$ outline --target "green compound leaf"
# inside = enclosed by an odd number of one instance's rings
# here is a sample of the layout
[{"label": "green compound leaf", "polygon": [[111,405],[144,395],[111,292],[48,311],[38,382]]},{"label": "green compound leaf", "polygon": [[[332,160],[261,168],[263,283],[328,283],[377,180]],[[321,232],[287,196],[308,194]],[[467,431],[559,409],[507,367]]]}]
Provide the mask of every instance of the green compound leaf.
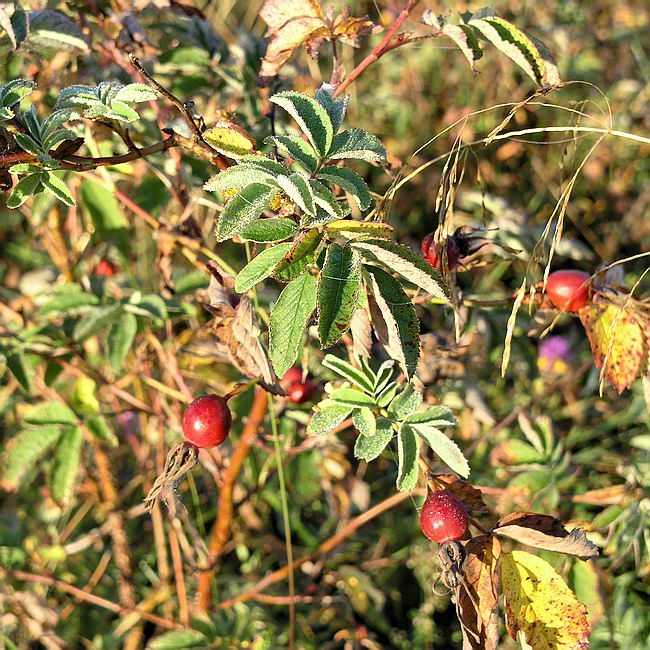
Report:
[{"label": "green compound leaf", "polygon": [[335,403],[328,399],[321,402],[316,406],[316,410],[307,428],[307,432],[312,435],[323,435],[330,432],[345,420],[353,410],[353,408]]},{"label": "green compound leaf", "polygon": [[337,185],[350,194],[354,199],[360,210],[365,210],[370,207],[372,200],[368,186],[358,174],[351,170],[344,167],[330,166],[324,166],[317,174],[317,178]]},{"label": "green compound leaf", "polygon": [[364,436],[373,437],[376,432],[376,420],[371,408],[364,407],[355,411],[353,417],[353,423],[356,429]]},{"label": "green compound leaf", "polygon": [[293,236],[297,231],[297,225],[291,218],[277,218],[261,219],[254,222],[245,228],[239,235],[241,239],[261,243],[270,243],[284,240]]},{"label": "green compound leaf", "polygon": [[129,233],[129,224],[114,194],[98,183],[88,180],[82,182],[79,195],[82,207],[90,214],[95,230],[96,239],[116,245],[122,253],[127,254],[131,251],[132,243]]},{"label": "green compound leaf", "polygon": [[84,317],[78,320],[73,329],[72,338],[77,342],[81,342],[92,335],[107,327],[120,317],[123,312],[124,308],[121,304],[112,305],[92,308]]},{"label": "green compound leaf", "polygon": [[331,121],[327,112],[317,100],[305,94],[293,91],[287,91],[271,96],[270,101],[285,109],[297,123],[301,129],[307,136],[317,153],[321,156],[325,156],[332,144],[334,130]]},{"label": "green compound leaf", "polygon": [[35,405],[26,405],[20,410],[20,414],[24,422],[31,424],[63,424],[74,425],[78,423],[78,418],[68,406],[60,402],[53,401]]},{"label": "green compound leaf", "polygon": [[203,185],[203,189],[210,191],[216,191],[220,192],[236,190],[245,187],[254,183],[260,183],[271,186],[275,185],[278,174],[272,172],[250,163],[245,163],[234,165],[220,172],[211,178]]},{"label": "green compound leaf", "polygon": [[7,207],[13,209],[17,208],[24,204],[30,196],[36,193],[41,186],[41,173],[33,173],[20,180],[16,185],[6,202]]},{"label": "green compound leaf", "polygon": [[78,292],[56,296],[43,305],[36,313],[37,318],[53,313],[58,314],[72,312],[84,307],[99,305],[99,298],[94,294],[78,291]]},{"label": "green compound leaf", "polygon": [[392,439],[395,433],[391,420],[384,418],[378,418],[376,421],[376,430],[375,434],[371,436],[363,434],[359,435],[355,444],[354,453],[355,457],[368,462],[373,460],[381,454]]},{"label": "green compound leaf", "polygon": [[377,405],[374,398],[361,391],[351,388],[340,388],[333,391],[330,395],[330,399],[334,402],[344,405],[356,408],[361,407],[375,408]]},{"label": "green compound leaf", "polygon": [[398,434],[398,466],[397,489],[400,491],[411,491],[416,487],[418,478],[418,465],[419,449],[418,440],[413,430],[408,426],[402,426]]},{"label": "green compound leaf", "polygon": [[411,378],[415,372],[420,353],[419,322],[414,308],[409,298],[402,289],[398,281],[390,275],[380,269],[367,267],[372,292],[377,309],[371,304],[372,319],[378,336],[384,345],[391,358],[395,359],[407,376]]},{"label": "green compound leaf", "polygon": [[361,369],[357,369],[349,363],[328,353],[322,361],[322,365],[332,370],[341,376],[356,384],[364,390],[372,394],[374,391],[374,382]]},{"label": "green compound leaf", "polygon": [[470,473],[469,464],[459,448],[456,444],[435,427],[427,424],[407,423],[403,423],[402,429],[407,428],[418,434],[431,448],[441,460],[455,472],[464,478],[468,477]]},{"label": "green compound leaf", "polygon": [[95,415],[87,419],[86,424],[88,429],[91,433],[100,443],[104,443],[113,448],[119,446],[119,440],[103,415]]},{"label": "green compound leaf", "polygon": [[361,129],[354,128],[342,132],[334,136],[331,147],[327,154],[327,159],[360,159],[382,163],[386,163],[386,152],[384,147],[378,139],[373,135]]},{"label": "green compound leaf", "polygon": [[50,486],[52,498],[58,503],[66,506],[70,503],[80,467],[80,458],[83,439],[80,427],[65,428],[61,436],[57,448],[57,452],[53,468]]},{"label": "green compound leaf", "polygon": [[277,189],[261,183],[254,183],[243,188],[227,202],[218,222],[216,232],[217,240],[221,242],[231,238],[238,234],[259,217],[263,211],[267,209],[272,199],[276,193]]},{"label": "green compound leaf", "polygon": [[322,184],[316,180],[310,179],[309,183],[313,191],[315,204],[319,209],[315,218],[306,220],[308,225],[320,225],[335,220],[342,219],[345,214],[336,198],[332,192]]},{"label": "green compound leaf", "polygon": [[284,256],[290,251],[293,243],[283,243],[266,249],[260,253],[254,258],[238,273],[235,283],[235,291],[238,293],[243,293],[247,291],[256,284],[270,275]]},{"label": "green compound leaf", "polygon": [[85,53],[89,51],[88,43],[80,27],[62,13],[48,9],[43,9],[29,14],[29,28],[25,46],[30,50],[42,57],[48,58],[60,51],[77,51]]},{"label": "green compound leaf", "polygon": [[414,424],[424,424],[428,426],[438,427],[445,426],[452,426],[458,424],[450,409],[446,406],[439,405],[428,408],[424,411],[416,413],[412,413],[406,417],[406,422]]},{"label": "green compound leaf", "polygon": [[479,11],[470,16],[463,16],[466,24],[477,30],[481,37],[490,42],[519,66],[540,86],[545,86],[559,83],[560,77],[556,64],[545,45],[536,39],[528,35],[513,24],[497,15],[492,9],[487,8]]},{"label": "green compound leaf", "polygon": [[71,206],[77,205],[70,191],[64,181],[51,172],[43,172],[41,175],[41,182],[45,188],[55,196],[60,201],[66,205]]},{"label": "green compound leaf", "polygon": [[273,277],[282,282],[288,282],[299,276],[305,269],[310,264],[315,261],[319,249],[324,235],[316,229],[312,229],[299,235],[293,243],[290,249],[278,264],[273,272]]},{"label": "green compound leaf", "polygon": [[211,646],[209,641],[201,632],[194,630],[182,630],[165,633],[157,637],[147,646],[147,650],[185,650],[193,648],[198,648],[203,649]]},{"label": "green compound leaf", "polygon": [[37,87],[35,82],[23,79],[15,79],[3,85],[0,89],[0,106],[9,108],[18,103],[24,98],[33,92]]},{"label": "green compound leaf", "polygon": [[118,373],[122,368],[129,351],[131,350],[137,331],[138,324],[136,316],[128,312],[123,314],[112,324],[107,336],[108,359],[113,372]]},{"label": "green compound leaf", "polygon": [[443,34],[452,39],[461,51],[468,61],[473,71],[476,71],[475,62],[483,56],[483,50],[478,39],[478,33],[473,27],[464,24],[458,25],[447,23],[445,19],[441,16],[437,16],[433,10],[428,9],[423,12],[421,22],[434,28],[438,34]]},{"label": "green compound leaf", "polygon": [[61,435],[60,427],[51,425],[22,431],[6,443],[2,459],[2,470],[0,474],[0,485],[4,490],[12,492],[17,490],[22,486],[23,480],[27,474],[35,465],[40,458],[54,445]]},{"label": "green compound leaf", "polygon": [[430,293],[437,298],[448,302],[448,290],[442,277],[436,269],[413,250],[390,239],[375,237],[355,239],[351,245],[361,251],[363,255],[371,261],[376,261],[387,267],[390,271],[398,273],[408,281]]},{"label": "green compound leaf", "polygon": [[415,411],[419,407],[422,402],[422,394],[416,391],[412,384],[408,384],[392,401],[388,407],[388,412],[391,417],[396,420],[401,421]]},{"label": "green compound leaf", "polygon": [[271,312],[269,328],[270,336],[270,356],[275,372],[281,378],[296,361],[306,330],[308,322],[316,307],[316,279],[308,272],[288,284],[281,293]]},{"label": "green compound leaf", "polygon": [[318,325],[321,347],[326,348],[334,345],[348,331],[358,300],[361,287],[361,258],[358,253],[349,247],[342,247],[334,243],[329,246],[323,267],[319,275],[318,288]]},{"label": "green compound leaf", "polygon": [[328,114],[332,123],[335,134],[339,129],[344,119],[350,97],[348,94],[339,99],[336,98],[334,85],[325,83],[316,91],[315,96],[318,102],[324,107]]},{"label": "green compound leaf", "polygon": [[265,142],[274,144],[282,156],[292,158],[303,166],[308,172],[312,173],[317,169],[318,163],[318,159],[313,147],[299,136],[291,135],[284,135],[280,136],[272,136],[265,139]]},{"label": "green compound leaf", "polygon": [[21,350],[15,350],[5,354],[6,366],[18,382],[25,393],[32,394],[34,391],[32,382],[33,372],[32,366],[28,362]]},{"label": "green compound leaf", "polygon": [[313,191],[310,185],[305,177],[298,173],[293,173],[288,176],[279,176],[277,180],[278,185],[289,198],[292,201],[305,213],[311,216],[315,215],[315,199]]}]

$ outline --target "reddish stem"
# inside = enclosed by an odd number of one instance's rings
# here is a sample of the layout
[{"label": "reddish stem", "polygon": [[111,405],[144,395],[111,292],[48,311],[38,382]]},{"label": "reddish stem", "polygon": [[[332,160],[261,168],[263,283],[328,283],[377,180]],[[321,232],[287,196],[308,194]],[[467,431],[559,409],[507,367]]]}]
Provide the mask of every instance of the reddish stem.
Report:
[{"label": "reddish stem", "polygon": [[396,19],[394,23],[381,41],[363,61],[357,65],[345,79],[336,88],[335,95],[338,96],[352,83],[353,83],[362,72],[381,57],[385,53],[405,43],[407,41],[399,35],[396,42],[391,45],[391,41],[396,32],[409,15],[416,3],[416,0],[408,0],[408,1]]}]

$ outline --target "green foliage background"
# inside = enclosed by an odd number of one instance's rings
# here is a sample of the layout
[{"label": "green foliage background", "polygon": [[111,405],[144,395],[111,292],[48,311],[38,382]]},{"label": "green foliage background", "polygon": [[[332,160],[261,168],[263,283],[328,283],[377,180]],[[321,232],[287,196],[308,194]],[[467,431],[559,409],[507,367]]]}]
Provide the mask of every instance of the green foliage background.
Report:
[{"label": "green foliage background", "polygon": [[[214,228],[216,198],[200,189],[216,169],[196,157],[169,151],[141,161],[63,177],[79,206],[69,209],[42,193],[17,210],[0,208],[0,344],[7,369],[0,379],[0,446],[6,451],[18,436],[33,437],[38,464],[9,478],[20,491],[0,491],[0,568],[52,576],[115,603],[122,602],[125,577],[110,531],[111,512],[123,512],[135,604],[166,618],[178,621],[178,592],[164,518],[153,520],[137,508],[161,465],[166,449],[179,440],[183,398],[168,369],[172,359],[194,392],[224,392],[242,377],[199,334],[209,318],[201,306],[208,278],[192,261],[207,250],[237,272],[247,263],[247,249],[231,242],[217,245]],[[499,375],[509,308],[467,309],[462,346],[455,346],[451,311],[419,304],[416,308],[432,352],[425,352],[429,401],[448,405],[460,421],[454,437],[469,458],[472,483],[483,487],[494,518],[516,510],[536,510],[586,528],[603,551],[600,560],[587,564],[544,552],[589,608],[594,624],[591,648],[650,648],[650,538],[650,421],[639,381],[620,396],[608,387],[601,398],[585,335],[576,320],[564,315],[555,329],[572,343],[573,358],[555,374],[539,372],[537,336],[527,336],[532,322],[525,312],[517,318],[508,373]],[[296,592],[314,600],[297,606],[296,633],[303,648],[367,647],[413,649],[460,647],[460,631],[450,600],[431,591],[438,570],[432,545],[418,531],[417,500],[407,499],[362,527],[343,544],[296,574]],[[458,50],[441,38],[392,51],[352,84],[346,124],[377,134],[391,156],[392,175],[401,161],[413,169],[449,151],[459,136],[464,143],[483,138],[508,114],[507,102],[524,100],[533,89],[529,79],[495,50],[487,50],[475,77]],[[563,80],[581,80],[517,111],[510,126],[517,129],[580,123],[579,110],[646,138],[650,132],[650,13],[644,2],[497,2],[495,10],[543,40],[556,55]],[[529,264],[530,256],[566,182],[583,161],[597,137],[542,133],[473,147],[462,161],[465,173],[455,189],[454,223],[497,228],[490,237],[523,253],[514,257],[490,247],[485,264],[457,274],[464,296],[489,301],[512,295],[524,279],[541,280],[543,266]],[[169,7],[146,6],[136,16],[149,42],[139,54],[159,81],[175,95],[192,101],[208,122],[233,114],[261,143],[270,133],[266,95],[255,83],[266,28],[257,16],[261,2],[208,5],[205,21]],[[75,647],[234,647],[275,648],[287,645],[288,607],[252,600],[197,618],[185,641],[163,646],[162,629],[148,622],[121,629],[121,617],[57,590],[4,574],[0,595],[1,638],[8,648],[38,647],[49,634]],[[330,437],[310,438],[305,432],[311,408],[283,405],[276,415],[281,445],[294,451],[284,460],[294,558],[310,553],[347,521],[395,492],[395,449],[366,465],[355,460],[352,428]],[[591,273],[601,264],[650,250],[649,147],[609,136],[589,155],[573,188],[554,268],[580,268]],[[236,488],[233,531],[214,582],[214,603],[230,599],[286,563],[284,524],[270,425],[245,463]],[[80,9],[93,35],[92,52],[53,54],[45,48],[11,53],[2,39],[2,83],[22,76],[38,82],[36,102],[53,109],[58,89],[69,85],[135,81],[101,48],[108,45],[90,8]],[[416,249],[422,237],[436,227],[435,207],[444,161],[428,167],[397,192],[386,213],[397,240]],[[178,490],[204,540],[216,518],[219,473],[251,407],[252,390],[235,398],[232,440],[209,457]],[[331,74],[328,55],[315,62],[301,52],[283,71],[278,90],[312,91]],[[184,129],[177,112],[163,101],[135,107],[143,118],[131,127],[139,147],[160,139],[158,125]],[[104,127],[79,127],[92,156],[122,152],[120,141]],[[391,174],[362,162],[353,166],[379,196],[392,184]],[[389,21],[391,3],[348,2],[354,14]],[[313,345],[305,362],[320,383],[336,379]],[[169,279],[176,286],[173,294],[161,283],[160,254],[173,241]],[[269,281],[256,295],[263,315],[278,297],[279,286]],[[113,285],[92,273],[100,259],[110,259],[119,270]],[[648,266],[644,257],[625,265],[625,285],[631,288]],[[367,39],[358,52],[342,46],[341,59],[348,70],[369,50]],[[108,3],[99,2],[105,30],[118,37]],[[80,3],[60,2],[51,7],[77,20]],[[189,216],[206,246],[199,252],[188,240]],[[440,14],[466,10],[465,5],[422,3]],[[102,458],[108,463],[117,494],[106,495]],[[54,416],[36,411],[45,402],[66,406]],[[197,574],[184,572],[189,598],[196,592]],[[286,597],[287,585],[281,581],[267,593]],[[279,133],[294,132],[290,121],[279,120]],[[515,647],[503,633],[501,648]],[[645,279],[636,294],[649,295]],[[469,116],[461,134],[457,122]]]}]

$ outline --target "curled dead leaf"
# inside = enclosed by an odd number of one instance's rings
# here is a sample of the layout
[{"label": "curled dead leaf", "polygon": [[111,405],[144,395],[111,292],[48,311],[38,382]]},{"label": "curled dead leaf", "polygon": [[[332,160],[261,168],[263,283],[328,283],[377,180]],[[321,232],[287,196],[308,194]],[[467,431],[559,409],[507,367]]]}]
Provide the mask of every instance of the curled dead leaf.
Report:
[{"label": "curled dead leaf", "polygon": [[463,502],[467,509],[482,512],[487,512],[488,510],[483,500],[481,491],[459,478],[456,474],[450,473],[445,474],[436,474],[431,477],[431,481],[436,488],[442,490],[447,490]]},{"label": "curled dead leaf", "polygon": [[482,535],[469,540],[465,547],[467,555],[464,565],[464,579],[459,586],[456,596],[457,606],[463,634],[463,650],[492,650],[496,648],[499,640],[497,615],[498,585],[497,561],[501,552],[501,546],[497,538],[492,535]]},{"label": "curled dead leaf", "polygon": [[583,560],[598,558],[599,552],[595,544],[588,540],[584,529],[574,528],[570,533],[565,529],[561,521],[554,517],[542,514],[525,512],[516,512],[501,518],[493,530],[496,534],[509,537],[523,544],[533,547],[575,556]]},{"label": "curled dead leaf", "polygon": [[262,79],[275,76],[279,70],[303,44],[311,57],[316,57],[319,49],[324,42],[336,39],[356,47],[359,36],[376,33],[382,29],[366,17],[360,18],[350,18],[349,11],[345,9],[335,17],[331,11],[325,17],[317,0],[266,0],[259,13],[268,26],[266,36],[271,38],[261,66],[260,75]]}]

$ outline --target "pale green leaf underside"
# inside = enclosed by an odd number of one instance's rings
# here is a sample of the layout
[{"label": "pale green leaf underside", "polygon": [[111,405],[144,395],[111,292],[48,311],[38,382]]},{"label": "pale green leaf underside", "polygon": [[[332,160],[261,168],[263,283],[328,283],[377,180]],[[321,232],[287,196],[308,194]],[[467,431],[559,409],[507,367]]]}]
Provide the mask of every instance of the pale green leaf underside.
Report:
[{"label": "pale green leaf underside", "polygon": [[418,478],[418,465],[419,447],[418,440],[414,432],[408,427],[402,426],[397,436],[398,442],[398,466],[397,489],[401,491],[411,491],[416,487]]},{"label": "pale green leaf underside", "polygon": [[367,461],[371,461],[378,457],[392,439],[395,433],[392,422],[386,418],[378,418],[376,421],[376,432],[371,436],[363,434],[359,435],[355,444],[354,454],[356,458]]},{"label": "pale green leaf underside", "polygon": [[405,424],[401,427],[410,429],[423,438],[440,459],[456,473],[465,478],[469,477],[470,469],[469,464],[459,448],[456,444],[435,427],[424,424]]},{"label": "pale green leaf underside", "polygon": [[345,420],[349,416],[352,411],[352,407],[342,405],[334,403],[329,400],[325,400],[318,405],[319,409],[312,417],[310,422],[307,428],[307,432],[312,435],[323,435],[331,431]]}]

